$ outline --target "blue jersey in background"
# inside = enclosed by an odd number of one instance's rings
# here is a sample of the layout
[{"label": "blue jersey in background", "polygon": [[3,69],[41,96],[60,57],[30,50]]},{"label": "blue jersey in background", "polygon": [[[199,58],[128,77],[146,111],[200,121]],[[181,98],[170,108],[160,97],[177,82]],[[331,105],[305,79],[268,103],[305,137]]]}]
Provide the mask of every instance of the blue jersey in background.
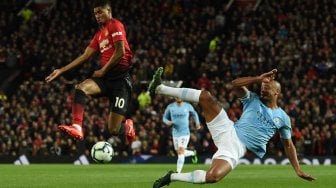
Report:
[{"label": "blue jersey in background", "polygon": [[183,136],[190,135],[189,125],[189,121],[190,113],[195,121],[196,125],[200,124],[199,117],[197,113],[191,104],[186,102],[183,102],[179,105],[175,102],[168,105],[163,116],[163,122],[167,125],[168,121],[172,121],[173,133],[173,137],[178,137]]}]

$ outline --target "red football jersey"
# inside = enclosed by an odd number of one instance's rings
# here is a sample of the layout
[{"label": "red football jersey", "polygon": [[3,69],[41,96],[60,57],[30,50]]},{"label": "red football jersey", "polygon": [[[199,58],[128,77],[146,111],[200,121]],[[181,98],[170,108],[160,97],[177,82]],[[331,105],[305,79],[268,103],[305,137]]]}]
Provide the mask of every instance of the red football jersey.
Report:
[{"label": "red football jersey", "polygon": [[105,26],[101,28],[96,33],[91,41],[89,45],[89,47],[100,51],[101,55],[101,65],[102,67],[109,61],[113,54],[115,50],[114,45],[113,43],[120,40],[124,41],[125,53],[121,60],[118,64],[111,68],[112,73],[113,72],[118,72],[128,70],[131,65],[131,60],[132,56],[133,56],[128,43],[124,26],[119,20],[112,18],[106,22]]}]

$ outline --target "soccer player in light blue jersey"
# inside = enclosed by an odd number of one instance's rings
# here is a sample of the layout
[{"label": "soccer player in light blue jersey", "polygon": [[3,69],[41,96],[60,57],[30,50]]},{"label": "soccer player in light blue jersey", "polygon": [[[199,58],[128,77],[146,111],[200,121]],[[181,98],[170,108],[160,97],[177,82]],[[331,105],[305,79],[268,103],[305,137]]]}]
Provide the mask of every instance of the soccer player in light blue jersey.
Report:
[{"label": "soccer player in light blue jersey", "polygon": [[197,131],[201,127],[198,115],[191,104],[187,102],[183,102],[180,98],[175,98],[175,102],[172,103],[167,106],[163,116],[163,122],[167,125],[172,127],[172,132],[173,138],[174,148],[178,155],[177,164],[177,173],[181,172],[185,161],[185,157],[193,156],[192,161],[193,163],[197,163],[197,154],[196,150],[192,151],[186,149],[188,145],[190,137],[189,120],[190,114],[191,114],[195,122],[196,127]]},{"label": "soccer player in light blue jersey", "polygon": [[[211,165],[209,171],[197,170],[187,173],[175,173],[171,170],[164,176],[155,181],[153,185],[154,188],[161,187],[169,184],[173,181],[180,181],[200,184],[205,183],[213,183],[217,182],[223,178],[232,170],[236,167],[240,158],[244,156],[246,149],[253,151],[258,157],[263,157],[266,151],[266,144],[276,131],[279,131],[284,145],[285,152],[294,170],[299,177],[309,181],[315,180],[314,177],[302,171],[299,164],[295,147],[291,139],[291,127],[289,117],[276,103],[281,91],[280,83],[275,80],[276,69],[258,76],[248,77],[243,77],[233,80],[232,83],[235,94],[239,97],[243,105],[243,112],[240,119],[235,123],[229,119],[226,113],[213,96],[208,91],[185,88],[174,88],[161,84],[162,66],[155,73],[148,89],[151,94],[159,94],[181,98],[183,100],[198,103],[203,111],[206,122],[214,142],[218,149],[213,156]],[[260,97],[256,94],[248,90],[247,86],[254,83],[261,83],[261,88]]]}]

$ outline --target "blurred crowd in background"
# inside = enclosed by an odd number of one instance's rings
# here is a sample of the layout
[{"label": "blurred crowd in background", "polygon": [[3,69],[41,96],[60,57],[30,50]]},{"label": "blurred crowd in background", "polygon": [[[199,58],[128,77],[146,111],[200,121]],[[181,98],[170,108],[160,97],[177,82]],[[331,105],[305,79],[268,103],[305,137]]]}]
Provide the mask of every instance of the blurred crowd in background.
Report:
[{"label": "blurred crowd in background", "polygon": [[[173,99],[160,96],[150,96],[145,92],[149,81],[157,67],[164,66],[164,80],[183,80],[182,86],[209,90],[216,97],[233,121],[238,120],[242,111],[240,102],[231,92],[230,81],[239,76],[256,75],[274,68],[278,68],[277,78],[282,85],[282,95],[279,100],[279,105],[290,115],[295,145],[300,156],[336,156],[336,51],[336,26],[336,2],[331,0],[319,0],[303,1],[295,0],[263,1],[258,7],[233,5],[226,10],[227,1],[179,0],[142,0],[135,2],[130,0],[112,1],[112,15],[126,25],[129,43],[134,54],[132,74],[134,90],[128,116],[134,120],[137,137],[133,143],[124,143],[121,138],[110,135],[107,129],[108,100],[104,98],[90,98],[87,103],[84,119],[85,141],[77,141],[58,131],[57,126],[61,123],[71,124],[71,106],[74,86],[90,76],[99,65],[99,56],[50,83],[45,83],[44,78],[54,69],[66,65],[83,51],[98,28],[89,2],[82,0],[74,1],[58,0],[55,4],[44,9],[27,8],[25,14],[16,15],[16,5],[20,7],[24,1],[11,1],[11,11],[0,11],[0,69],[14,69],[21,70],[21,81],[6,99],[0,101],[0,155],[8,155],[15,156],[25,154],[30,156],[65,155],[89,154],[91,146],[97,141],[106,140],[112,143],[117,156],[128,156],[145,154],[175,156],[170,129],[161,120],[165,108]],[[192,118],[190,124],[191,130],[190,149],[196,149],[200,155],[212,155],[216,150],[203,118],[201,130],[196,130]],[[267,156],[284,156],[280,136],[276,134],[268,144]],[[248,88],[258,93],[258,85],[253,85]],[[201,119],[203,112],[195,105]],[[5,7],[6,3],[1,3],[1,8]]]}]

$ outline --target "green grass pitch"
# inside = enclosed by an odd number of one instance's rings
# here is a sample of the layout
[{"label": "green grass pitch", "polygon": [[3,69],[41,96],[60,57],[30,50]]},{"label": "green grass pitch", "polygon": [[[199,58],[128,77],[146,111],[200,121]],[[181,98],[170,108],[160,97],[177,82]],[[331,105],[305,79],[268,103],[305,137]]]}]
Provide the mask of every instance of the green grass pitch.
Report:
[{"label": "green grass pitch", "polygon": [[[51,165],[42,165],[34,164],[25,166],[5,165],[0,165],[0,188],[12,187],[25,188],[60,188],[60,187],[83,188],[151,188],[154,180],[162,176],[169,170],[175,170],[175,164],[139,164],[135,165],[131,164],[123,164],[117,165],[113,164],[77,166],[78,165],[61,165],[57,164]],[[308,173],[318,178],[318,180],[311,182],[304,181],[296,176],[291,166],[269,165],[240,165],[226,177],[216,184],[195,184],[176,182],[170,184],[169,188],[195,188],[199,187],[206,188],[244,188],[261,187],[270,188],[308,188],[306,187],[323,188],[336,187],[336,166],[302,166],[302,169]],[[206,170],[210,166],[204,165],[194,165],[188,164],[184,166],[183,172],[190,171],[197,169],[202,169]]]}]

